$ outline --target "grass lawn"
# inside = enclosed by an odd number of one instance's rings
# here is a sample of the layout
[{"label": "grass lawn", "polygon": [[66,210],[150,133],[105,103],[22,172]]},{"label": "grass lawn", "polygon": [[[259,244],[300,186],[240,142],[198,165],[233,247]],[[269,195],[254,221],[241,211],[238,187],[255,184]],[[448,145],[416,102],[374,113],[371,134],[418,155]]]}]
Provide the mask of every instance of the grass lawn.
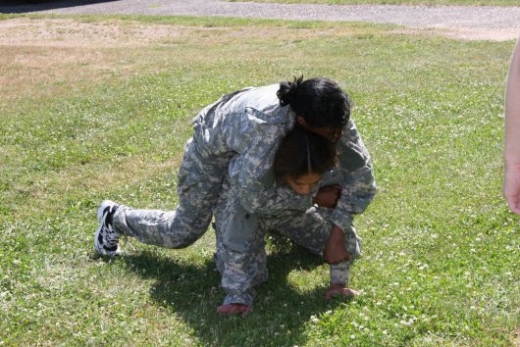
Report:
[{"label": "grass lawn", "polygon": [[[456,41],[430,35],[411,35],[395,32],[395,27],[340,23],[160,17],[88,17],[0,16],[0,283],[0,345],[13,346],[427,346],[520,346],[520,226],[501,198],[504,83],[513,42]],[[176,175],[185,142],[191,134],[190,120],[198,110],[224,93],[246,86],[279,82],[299,75],[331,77],[339,82],[355,101],[353,117],[374,160],[379,193],[370,208],[354,222],[363,242],[363,256],[353,268],[351,286],[363,292],[356,300],[323,300],[328,278],[328,266],[276,237],[269,242],[270,282],[260,287],[253,313],[246,318],[218,316],[215,311],[223,298],[213,260],[214,238],[211,230],[191,248],[173,251],[133,243],[122,246],[126,255],[112,260],[93,256],[96,207],[106,197],[135,207],[173,209],[176,205]]]},{"label": "grass lawn", "polygon": [[[377,5],[414,5],[437,6],[494,6],[519,6],[518,0],[240,0],[241,1],[261,2],[284,3],[302,3],[325,4],[357,5],[366,5],[370,4]],[[238,1],[238,0],[227,0],[233,2]]]}]

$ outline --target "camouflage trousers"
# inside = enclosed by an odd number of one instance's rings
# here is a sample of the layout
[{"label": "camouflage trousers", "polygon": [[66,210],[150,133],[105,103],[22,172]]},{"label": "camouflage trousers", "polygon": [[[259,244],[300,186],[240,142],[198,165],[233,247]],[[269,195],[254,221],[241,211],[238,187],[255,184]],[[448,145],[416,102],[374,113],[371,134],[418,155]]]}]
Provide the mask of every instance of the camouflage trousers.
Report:
[{"label": "camouflage trousers", "polygon": [[[256,294],[255,287],[268,279],[267,258],[265,247],[265,233],[270,230],[276,230],[297,244],[306,248],[315,254],[321,256],[327,242],[333,226],[328,217],[332,213],[332,209],[320,208],[311,208],[308,212],[292,211],[283,211],[275,216],[257,216],[245,214],[242,223],[241,231],[251,229],[242,236],[239,242],[232,242],[228,239],[230,216],[237,213],[236,209],[230,208],[228,204],[218,202],[215,214],[215,226],[217,241],[217,249],[215,255],[216,266],[222,277],[221,284],[226,294],[224,304],[239,303],[252,307],[253,302]],[[345,246],[350,256],[348,260],[330,266],[330,283],[348,285],[350,268],[354,261],[360,256],[361,246],[361,240],[356,234],[355,229],[351,226],[349,230],[345,230]]]},{"label": "camouflage trousers", "polygon": [[118,208],[112,219],[112,225],[115,231],[120,234],[133,237],[143,243],[169,248],[182,248],[187,247],[202,237],[208,228],[213,216],[213,210],[217,202],[225,173],[229,164],[229,157],[208,156],[200,153],[195,142],[190,139],[186,145],[184,157],[179,171],[177,192],[179,197],[179,206],[173,211],[135,209],[122,205]]},{"label": "camouflage trousers", "polygon": [[[135,238],[143,243],[168,248],[183,248],[195,243],[206,231],[215,212],[217,247],[215,258],[219,270],[222,276],[222,286],[226,293],[225,303],[243,303],[252,307],[255,294],[254,287],[267,280],[267,273],[264,237],[267,230],[276,230],[317,255],[321,255],[333,226],[328,217],[332,211],[328,209],[311,209],[306,213],[295,211],[281,211],[275,216],[251,216],[246,222],[253,231],[245,233],[239,249],[227,245],[225,231],[234,211],[229,209],[229,201],[236,203],[226,192],[222,192],[223,182],[229,163],[229,157],[209,157],[199,152],[195,142],[189,141],[186,146],[186,151],[179,172],[179,181],[178,186],[179,204],[176,210],[171,211],[134,209],[121,204],[112,218],[112,226],[117,233]],[[349,261],[330,266],[331,283],[348,284],[350,266],[360,253],[360,240],[352,227],[345,231],[347,252],[351,255]]]}]

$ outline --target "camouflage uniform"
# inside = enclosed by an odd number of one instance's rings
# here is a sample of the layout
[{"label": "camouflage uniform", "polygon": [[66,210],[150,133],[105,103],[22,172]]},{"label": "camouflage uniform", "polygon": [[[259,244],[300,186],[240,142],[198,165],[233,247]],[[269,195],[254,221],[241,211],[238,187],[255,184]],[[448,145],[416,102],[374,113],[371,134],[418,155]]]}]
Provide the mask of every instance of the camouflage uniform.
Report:
[{"label": "camouflage uniform", "polygon": [[[352,215],[363,212],[374,196],[375,188],[370,159],[352,121],[348,123],[338,145],[342,153],[340,159],[341,169],[331,171],[324,176],[322,185],[338,183],[344,187],[341,197],[336,208],[332,210],[320,208],[309,214],[303,213],[311,208],[312,196],[299,196],[285,187],[276,186],[272,169],[274,155],[284,135],[294,127],[296,116],[290,107],[281,107],[276,95],[279,85],[249,88],[226,95],[202,110],[194,119],[194,135],[188,142],[179,173],[178,193],[180,201],[176,211],[137,210],[121,205],[112,218],[113,229],[120,234],[134,237],[144,243],[170,248],[182,248],[188,246],[204,235],[215,212],[218,243],[216,257],[218,267],[222,274],[222,284],[227,294],[225,303],[244,303],[251,306],[254,294],[253,287],[267,278],[263,245],[263,230],[270,228],[278,230],[320,255],[334,223],[345,232],[349,251],[354,256],[359,253],[358,240],[352,227]],[[330,269],[336,284],[348,281],[348,267],[344,263]],[[246,252],[249,244],[254,245],[255,252]],[[250,262],[251,256],[258,260]],[[224,182],[224,177],[229,177],[229,181]],[[307,230],[303,236],[301,230]]]},{"label": "camouflage uniform", "polygon": [[[179,172],[179,179],[177,191],[179,198],[179,205],[175,211],[137,210],[121,205],[112,218],[112,226],[117,233],[134,237],[144,243],[171,248],[181,248],[189,246],[205,233],[211,221],[222,183],[228,169],[230,157],[248,157],[244,164],[242,176],[253,179],[252,174],[263,173],[265,168],[269,169],[276,150],[281,139],[295,125],[295,116],[289,106],[281,107],[276,95],[279,85],[270,85],[256,88],[248,88],[225,95],[214,103],[204,108],[193,120],[194,128],[193,138],[186,143],[185,154]],[[256,183],[251,185],[251,190],[260,185]]]},{"label": "camouflage uniform", "polygon": [[[217,237],[217,251],[215,256],[217,267],[222,275],[222,285],[227,295],[223,304],[240,303],[251,307],[255,294],[254,287],[267,279],[266,255],[264,247],[264,238],[266,230],[276,230],[298,244],[318,255],[322,254],[332,229],[336,224],[344,232],[346,248],[350,256],[349,260],[330,266],[330,283],[348,285],[350,266],[360,254],[361,241],[352,225],[352,215],[362,213],[372,200],[375,194],[375,184],[370,157],[352,121],[345,128],[338,143],[339,151],[339,165],[325,174],[310,196],[299,196],[287,186],[276,184],[272,170],[261,167],[263,174],[256,172],[252,174],[254,182],[240,176],[242,163],[246,158],[237,157],[230,160],[229,175],[223,183],[220,199],[216,206],[215,217],[215,226]],[[312,197],[321,186],[338,184],[344,187],[337,205],[334,209],[311,206]],[[251,186],[256,187],[257,191],[246,189]],[[257,186],[258,181],[262,182],[262,187]]]}]

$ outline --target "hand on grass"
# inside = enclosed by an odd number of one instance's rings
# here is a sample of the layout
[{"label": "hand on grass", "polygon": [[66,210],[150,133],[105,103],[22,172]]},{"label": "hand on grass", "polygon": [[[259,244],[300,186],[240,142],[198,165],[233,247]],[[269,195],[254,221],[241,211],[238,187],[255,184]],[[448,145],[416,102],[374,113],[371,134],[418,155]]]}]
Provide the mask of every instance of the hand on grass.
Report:
[{"label": "hand on grass", "polygon": [[349,298],[351,298],[358,295],[358,292],[352,289],[348,288],[347,289],[344,285],[338,284],[330,284],[329,288],[326,293],[325,296],[326,299],[329,299],[335,296],[343,296]]},{"label": "hand on grass", "polygon": [[252,310],[250,307],[244,304],[237,304],[233,303],[233,304],[222,305],[217,307],[217,313],[225,315],[239,314],[243,316],[244,316],[251,312]]}]

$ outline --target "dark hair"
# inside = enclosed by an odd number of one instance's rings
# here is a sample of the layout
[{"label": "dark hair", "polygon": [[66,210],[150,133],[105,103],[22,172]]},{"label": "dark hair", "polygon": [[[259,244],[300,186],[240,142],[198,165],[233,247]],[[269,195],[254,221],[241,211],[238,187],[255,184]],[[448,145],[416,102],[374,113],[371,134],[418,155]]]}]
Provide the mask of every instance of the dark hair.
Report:
[{"label": "dark hair", "polygon": [[288,176],[292,178],[297,178],[310,173],[315,173],[321,175],[334,166],[337,161],[337,153],[336,146],[325,138],[298,127],[296,127],[287,134],[282,141],[276,153],[273,166],[275,176],[279,181]]},{"label": "dark hair", "polygon": [[329,126],[335,129],[341,129],[350,119],[351,102],[349,97],[335,82],[325,78],[315,78],[304,80],[302,76],[298,78],[295,77],[293,82],[282,82],[277,93],[281,106],[285,106],[289,105],[296,115],[303,117],[308,126],[313,128]]}]

